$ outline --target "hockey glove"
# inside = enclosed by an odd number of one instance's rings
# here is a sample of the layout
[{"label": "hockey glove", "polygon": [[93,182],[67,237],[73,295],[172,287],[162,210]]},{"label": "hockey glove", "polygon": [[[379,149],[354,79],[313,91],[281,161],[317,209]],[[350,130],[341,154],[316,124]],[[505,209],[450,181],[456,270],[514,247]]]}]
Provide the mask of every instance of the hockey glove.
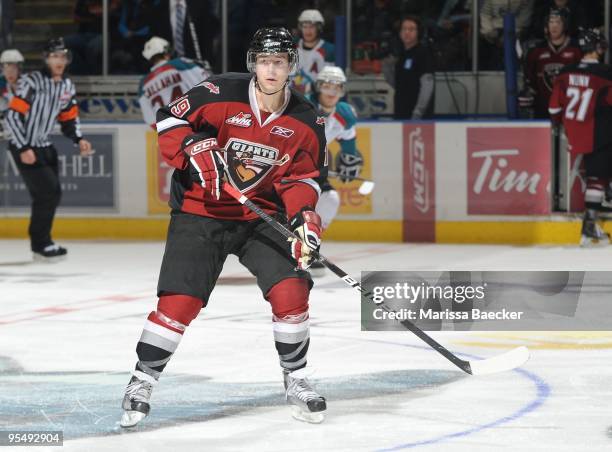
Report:
[{"label": "hockey glove", "polygon": [[222,150],[218,145],[216,138],[210,136],[206,134],[198,134],[187,136],[183,142],[183,150],[187,155],[191,164],[192,175],[198,180],[202,187],[211,194],[211,196],[218,200],[220,196],[222,180],[227,165],[223,157]]},{"label": "hockey glove", "polygon": [[345,183],[350,181],[359,176],[361,170],[363,166],[363,159],[360,152],[357,149],[355,154],[340,152],[337,154],[335,164],[337,173],[341,181]]},{"label": "hockey glove", "polygon": [[287,239],[290,243],[291,256],[296,260],[298,269],[303,270],[307,269],[312,263],[314,257],[312,253],[313,249],[318,252],[320,248],[321,241],[320,237],[321,233],[321,221],[320,217],[315,211],[308,207],[306,207],[292,217],[289,223],[290,227],[300,240],[293,238]]},{"label": "hockey glove", "polygon": [[527,109],[528,108],[532,108],[534,104],[534,96],[535,92],[529,88],[527,87],[526,87],[519,93],[518,98],[519,107]]}]

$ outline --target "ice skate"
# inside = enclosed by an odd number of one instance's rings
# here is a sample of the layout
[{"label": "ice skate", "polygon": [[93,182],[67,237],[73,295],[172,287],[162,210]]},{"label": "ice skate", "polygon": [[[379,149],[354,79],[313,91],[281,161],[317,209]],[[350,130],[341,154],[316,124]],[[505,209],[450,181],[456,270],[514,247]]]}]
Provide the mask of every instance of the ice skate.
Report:
[{"label": "ice skate", "polygon": [[40,262],[54,263],[65,259],[67,255],[67,249],[60,246],[56,244],[51,244],[40,250],[33,252],[33,257],[35,261]]},{"label": "ice skate", "polygon": [[582,226],[580,245],[582,247],[598,247],[610,245],[610,236],[601,227],[597,222],[597,213],[589,210],[586,211]]},{"label": "ice skate", "polygon": [[132,427],[136,425],[146,417],[150,410],[150,400],[153,388],[156,382],[152,377],[141,372],[135,371],[129,383],[126,388],[125,394],[122,405],[124,412],[120,422],[121,427]]},{"label": "ice skate", "polygon": [[306,378],[313,372],[309,369],[303,368],[290,373],[286,371],[283,372],[287,403],[291,406],[293,417],[298,420],[311,423],[322,423],[325,417],[326,400],[314,390]]}]

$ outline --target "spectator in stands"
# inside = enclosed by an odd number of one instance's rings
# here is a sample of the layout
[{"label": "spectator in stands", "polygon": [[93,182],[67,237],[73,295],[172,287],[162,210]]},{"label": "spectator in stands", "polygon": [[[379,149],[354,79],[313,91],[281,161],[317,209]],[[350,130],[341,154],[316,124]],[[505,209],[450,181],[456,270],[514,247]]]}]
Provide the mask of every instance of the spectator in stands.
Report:
[{"label": "spectator in stands", "polygon": [[435,58],[436,70],[465,70],[469,68],[468,44],[469,40],[471,24],[471,15],[468,9],[472,0],[446,0],[439,11],[435,18],[430,19],[429,26],[428,40]]},{"label": "spectator in stands", "polygon": [[184,57],[201,61],[207,60],[212,61],[213,42],[219,31],[219,21],[214,13],[210,0],[158,0],[154,17],[151,23],[153,34],[163,38],[171,43],[177,57]]},{"label": "spectator in stands", "polygon": [[158,0],[123,0],[120,12],[120,17],[118,25],[119,39],[113,45],[113,49],[111,59],[111,64],[113,72],[120,73],[142,73],[146,71],[147,66],[146,62],[141,55],[141,51],[146,41],[151,35],[151,26],[154,22],[154,10]]},{"label": "spectator in stands", "polygon": [[[228,71],[233,72],[244,72],[245,68],[245,61],[244,56],[247,52],[251,38],[258,29],[272,23],[270,13],[272,6],[270,0],[232,0],[228,5],[228,34],[230,37],[228,44],[229,49],[228,62]],[[289,23],[280,19],[279,24]],[[277,10],[274,14],[278,14]]]},{"label": "spectator in stands", "polygon": [[567,34],[571,37],[576,37],[578,28],[582,27],[585,28],[591,25],[591,21],[588,18],[584,6],[575,0],[546,0],[535,5],[534,18],[532,25],[532,31],[531,36],[535,38],[545,38],[544,31],[542,25],[545,21],[551,9],[566,9],[568,12],[569,21],[567,25]]},{"label": "spectator in stands", "polygon": [[0,48],[7,48],[13,45],[12,33],[15,16],[15,0],[0,0]]},{"label": "spectator in stands", "polygon": [[524,71],[525,87],[519,98],[520,105],[524,108],[533,107],[535,119],[549,119],[548,107],[554,80],[556,76],[564,66],[579,62],[583,56],[579,46],[567,34],[570,21],[568,9],[551,9],[543,26],[546,39],[530,50],[527,54]]},{"label": "spectator in stands", "polygon": [[298,26],[301,36],[297,46],[299,55],[299,70],[297,75],[293,81],[295,87],[300,91],[304,93],[310,93],[318,73],[324,66],[335,61],[335,48],[333,43],[328,42],[321,38],[325,21],[320,11],[313,9],[308,9],[303,11],[298,18]]},{"label": "spectator in stands", "polygon": [[434,103],[434,69],[431,55],[428,49],[420,43],[421,29],[421,20],[415,16],[406,16],[401,20],[400,29],[400,37],[403,47],[396,55],[386,58],[383,67],[383,71],[389,84],[395,88],[394,105],[394,118],[399,119],[425,119],[433,117]]},{"label": "spectator in stands", "polygon": [[[78,30],[76,34],[69,35],[65,39],[66,46],[69,48],[72,54],[72,61],[70,65],[70,72],[75,75],[90,74],[100,74],[102,69],[102,61],[103,41],[102,37],[103,11],[103,0],[77,0],[74,11],[74,19],[78,26]],[[121,5],[121,0],[110,0],[109,5],[109,9],[110,23],[116,23]]]},{"label": "spectator in stands", "polygon": [[533,6],[534,0],[483,0],[480,10],[480,35],[481,33],[480,59],[482,68],[486,70],[499,70],[503,69],[503,31],[504,17],[507,13],[511,13],[515,15],[516,38],[520,39],[528,32],[533,12]]}]

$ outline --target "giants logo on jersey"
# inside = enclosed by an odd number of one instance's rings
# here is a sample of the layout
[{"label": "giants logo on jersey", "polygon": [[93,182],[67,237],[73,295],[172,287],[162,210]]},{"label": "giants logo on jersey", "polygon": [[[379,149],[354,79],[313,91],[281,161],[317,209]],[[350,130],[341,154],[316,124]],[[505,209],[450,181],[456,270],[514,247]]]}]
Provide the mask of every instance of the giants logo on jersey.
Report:
[{"label": "giants logo on jersey", "polygon": [[281,166],[290,160],[288,153],[278,160],[279,150],[275,148],[244,140],[235,138],[230,138],[226,144],[225,158],[228,164],[227,172],[229,181],[236,189],[243,193],[250,190],[260,183],[267,174],[271,171],[274,166]]},{"label": "giants logo on jersey", "polygon": [[251,114],[248,114],[243,112],[239,112],[239,113],[225,120],[226,124],[240,127],[249,128],[252,124]]}]

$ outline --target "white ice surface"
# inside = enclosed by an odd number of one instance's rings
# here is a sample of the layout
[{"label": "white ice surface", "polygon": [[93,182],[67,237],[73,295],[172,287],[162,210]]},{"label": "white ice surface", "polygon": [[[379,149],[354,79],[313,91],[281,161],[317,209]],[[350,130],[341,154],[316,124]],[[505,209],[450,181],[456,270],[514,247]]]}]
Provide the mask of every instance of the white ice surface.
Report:
[{"label": "white ice surface", "polygon": [[[532,359],[519,371],[476,377],[465,376],[408,332],[360,332],[359,297],[331,274],[317,280],[311,296],[312,331],[309,364],[317,369],[313,382],[328,399],[328,417],[321,426],[295,422],[284,404],[277,357],[272,338],[269,307],[249,275],[233,257],[229,259],[208,306],[191,325],[154,392],[151,415],[137,431],[125,433],[117,427],[123,390],[136,359],[135,348],[146,315],[156,307],[155,289],[164,243],[100,242],[68,242],[69,260],[53,265],[31,264],[26,241],[0,241],[0,430],[40,428],[65,431],[64,451],[343,451],[414,449],[428,451],[612,451],[612,385],[612,333],[516,333],[440,332],[431,334],[453,351],[480,357],[492,356],[518,345],[529,345]],[[583,250],[572,247],[471,246],[326,243],[324,254],[356,278],[361,270],[612,270],[612,249]]]}]

